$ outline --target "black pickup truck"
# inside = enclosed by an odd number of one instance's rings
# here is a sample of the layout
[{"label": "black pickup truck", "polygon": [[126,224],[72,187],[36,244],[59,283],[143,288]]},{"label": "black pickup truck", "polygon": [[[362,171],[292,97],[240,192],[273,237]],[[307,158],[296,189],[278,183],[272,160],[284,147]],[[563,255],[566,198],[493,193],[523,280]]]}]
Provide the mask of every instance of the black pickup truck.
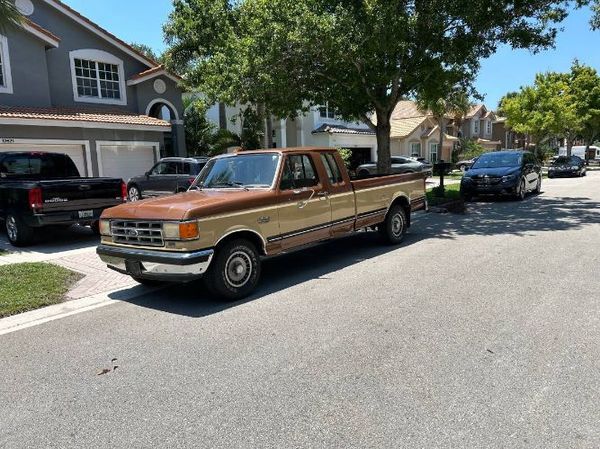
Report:
[{"label": "black pickup truck", "polygon": [[97,232],[98,220],[104,209],[123,203],[126,197],[126,184],[119,178],[87,178],[81,177],[74,163],[66,154],[31,152],[0,152],[0,218],[4,219],[8,240],[15,246],[25,246],[32,243],[34,235],[34,229],[46,226],[68,226],[76,223],[90,226]]}]

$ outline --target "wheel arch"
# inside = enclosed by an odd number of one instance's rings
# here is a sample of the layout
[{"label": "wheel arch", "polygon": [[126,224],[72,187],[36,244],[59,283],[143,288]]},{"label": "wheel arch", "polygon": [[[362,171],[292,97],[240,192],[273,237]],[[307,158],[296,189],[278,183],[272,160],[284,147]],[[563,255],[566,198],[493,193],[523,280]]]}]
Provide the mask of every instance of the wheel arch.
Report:
[{"label": "wheel arch", "polygon": [[394,198],[389,207],[386,213],[386,218],[392,208],[397,205],[401,206],[405,212],[407,221],[407,227],[411,227],[411,210],[410,201],[407,196],[401,194]]},{"label": "wheel arch", "polygon": [[266,255],[266,242],[261,235],[257,232],[253,230],[247,229],[238,229],[225,233],[217,242],[215,247],[219,247],[228,242],[237,239],[245,239],[250,241],[254,244],[261,255]]}]

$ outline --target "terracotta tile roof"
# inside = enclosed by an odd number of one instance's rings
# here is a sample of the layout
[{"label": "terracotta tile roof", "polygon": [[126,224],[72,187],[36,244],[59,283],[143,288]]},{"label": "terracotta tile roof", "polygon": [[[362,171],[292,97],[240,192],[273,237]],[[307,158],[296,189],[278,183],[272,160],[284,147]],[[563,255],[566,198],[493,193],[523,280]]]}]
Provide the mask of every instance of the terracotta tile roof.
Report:
[{"label": "terracotta tile roof", "polygon": [[485,108],[485,105],[481,104],[474,104],[476,105],[472,105],[471,108],[465,117],[468,118],[472,118],[481,108]]},{"label": "terracotta tile roof", "polygon": [[333,134],[343,134],[366,135],[375,135],[375,132],[369,128],[354,128],[348,127],[341,125],[337,125],[323,124],[316,129],[311,132],[314,133],[320,133],[327,132]]},{"label": "terracotta tile roof", "polygon": [[23,17],[23,23],[30,26],[51,39],[55,40],[60,42],[62,40],[60,38],[48,30],[42,27],[41,26],[25,17]]},{"label": "terracotta tile roof", "polygon": [[149,76],[159,73],[163,71],[167,72],[170,75],[178,79],[179,80],[183,80],[183,78],[182,78],[177,75],[167,71],[167,69],[161,63],[161,65],[154,67],[139,73],[135,75],[130,78],[131,81],[135,80]]},{"label": "terracotta tile roof", "polygon": [[144,115],[127,112],[111,110],[102,110],[82,108],[37,108],[0,106],[0,118],[17,119],[46,120],[55,120],[85,122],[105,123],[131,125],[158,126],[171,127],[170,123],[166,121]]},{"label": "terracotta tile roof", "polygon": [[404,100],[398,102],[391,116],[392,120],[397,119],[403,119],[421,117],[428,115],[427,113],[418,109],[416,102],[408,100]]}]

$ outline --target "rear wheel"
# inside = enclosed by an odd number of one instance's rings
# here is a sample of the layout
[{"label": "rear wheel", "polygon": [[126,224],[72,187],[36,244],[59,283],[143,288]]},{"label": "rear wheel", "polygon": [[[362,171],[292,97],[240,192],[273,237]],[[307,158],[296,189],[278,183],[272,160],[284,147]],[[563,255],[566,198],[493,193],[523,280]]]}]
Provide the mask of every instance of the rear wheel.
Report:
[{"label": "rear wheel", "polygon": [[260,278],[261,268],[261,263],[259,254],[255,246],[249,241],[245,239],[233,240],[219,247],[205,277],[206,283],[209,288],[213,293],[222,298],[230,301],[242,299],[252,293],[256,287]]},{"label": "rear wheel", "polygon": [[18,215],[11,211],[7,215],[5,219],[5,226],[8,239],[13,246],[21,247],[31,244],[33,240],[33,229],[25,223]]},{"label": "rear wheel", "polygon": [[398,205],[393,205],[389,211],[384,222],[379,226],[379,230],[386,243],[394,245],[399,244],[403,239],[408,227],[406,212],[402,206]]},{"label": "rear wheel", "polygon": [[130,202],[133,202],[138,201],[142,199],[140,190],[139,189],[136,185],[130,185],[128,189],[128,197]]}]

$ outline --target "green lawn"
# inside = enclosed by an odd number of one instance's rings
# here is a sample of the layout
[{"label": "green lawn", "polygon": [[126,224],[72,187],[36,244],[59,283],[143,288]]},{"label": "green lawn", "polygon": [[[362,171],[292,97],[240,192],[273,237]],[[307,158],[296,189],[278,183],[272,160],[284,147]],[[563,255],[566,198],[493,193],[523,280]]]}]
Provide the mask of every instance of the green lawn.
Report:
[{"label": "green lawn", "polygon": [[460,184],[450,184],[445,186],[445,194],[443,198],[437,196],[436,191],[437,187],[427,189],[426,195],[427,195],[428,202],[430,205],[434,205],[442,203],[451,200],[460,199]]},{"label": "green lawn", "polygon": [[70,286],[80,279],[81,275],[55,265],[44,263],[23,263],[0,266],[0,318],[35,309],[45,306],[62,302]]}]

